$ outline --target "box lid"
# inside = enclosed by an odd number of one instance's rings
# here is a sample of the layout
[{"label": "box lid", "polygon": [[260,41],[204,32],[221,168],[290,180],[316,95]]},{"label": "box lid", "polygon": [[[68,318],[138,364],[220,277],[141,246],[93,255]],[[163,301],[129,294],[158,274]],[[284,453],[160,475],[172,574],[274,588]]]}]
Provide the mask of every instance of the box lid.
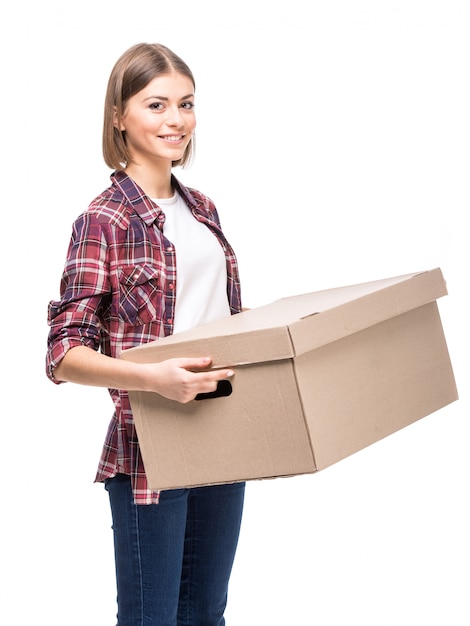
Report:
[{"label": "box lid", "polygon": [[197,357],[208,354],[212,356],[214,367],[232,366],[291,358],[347,336],[428,303],[448,293],[440,267],[429,271],[420,272],[359,284],[283,298],[274,302],[167,337],[124,351],[121,357],[127,360],[142,362],[158,362],[175,356],[175,345],[178,345],[178,356]]}]

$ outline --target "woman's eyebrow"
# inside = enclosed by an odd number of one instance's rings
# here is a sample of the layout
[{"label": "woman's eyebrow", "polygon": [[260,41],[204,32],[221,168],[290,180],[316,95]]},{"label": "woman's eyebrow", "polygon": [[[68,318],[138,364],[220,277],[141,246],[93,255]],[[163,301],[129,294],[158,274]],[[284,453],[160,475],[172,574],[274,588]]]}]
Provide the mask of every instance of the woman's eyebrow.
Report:
[{"label": "woman's eyebrow", "polygon": [[[156,95],[151,95],[144,99],[144,101],[151,99],[158,99],[164,101],[168,101],[169,99],[168,97]],[[194,97],[194,93],[183,96],[183,97],[179,99],[184,100],[189,99]]]}]

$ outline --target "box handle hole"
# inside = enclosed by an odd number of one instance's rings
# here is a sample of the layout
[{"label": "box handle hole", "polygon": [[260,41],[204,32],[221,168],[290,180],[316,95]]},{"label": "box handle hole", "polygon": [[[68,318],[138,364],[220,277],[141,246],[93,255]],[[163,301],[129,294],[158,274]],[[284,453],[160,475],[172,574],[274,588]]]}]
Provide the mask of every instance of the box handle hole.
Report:
[{"label": "box handle hole", "polygon": [[215,391],[206,393],[202,393],[198,394],[195,398],[197,401],[215,398],[222,397],[226,397],[232,395],[232,385],[229,380],[222,380],[218,382],[217,387]]}]

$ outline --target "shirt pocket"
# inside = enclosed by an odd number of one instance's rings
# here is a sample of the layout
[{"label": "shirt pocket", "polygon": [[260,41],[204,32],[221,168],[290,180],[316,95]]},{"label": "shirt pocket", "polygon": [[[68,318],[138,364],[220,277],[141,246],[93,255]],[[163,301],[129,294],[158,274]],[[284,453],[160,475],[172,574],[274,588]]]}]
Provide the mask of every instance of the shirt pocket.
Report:
[{"label": "shirt pocket", "polygon": [[119,269],[119,318],[123,321],[134,326],[146,324],[156,320],[158,316],[158,312],[161,308],[161,276],[159,270],[152,265],[140,265],[124,266]]}]

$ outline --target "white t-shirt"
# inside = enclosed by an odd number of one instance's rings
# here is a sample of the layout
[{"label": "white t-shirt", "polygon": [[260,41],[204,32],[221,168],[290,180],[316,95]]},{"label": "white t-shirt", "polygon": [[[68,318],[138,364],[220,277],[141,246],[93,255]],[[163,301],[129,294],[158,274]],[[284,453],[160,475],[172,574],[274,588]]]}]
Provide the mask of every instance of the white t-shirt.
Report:
[{"label": "white t-shirt", "polygon": [[224,252],[216,237],[207,226],[196,220],[191,211],[179,194],[175,192],[174,197],[167,199],[153,199],[166,215],[162,234],[173,244],[176,255],[176,303],[174,321],[174,333],[182,331],[204,323],[230,315],[227,291],[227,283],[226,260]]}]

